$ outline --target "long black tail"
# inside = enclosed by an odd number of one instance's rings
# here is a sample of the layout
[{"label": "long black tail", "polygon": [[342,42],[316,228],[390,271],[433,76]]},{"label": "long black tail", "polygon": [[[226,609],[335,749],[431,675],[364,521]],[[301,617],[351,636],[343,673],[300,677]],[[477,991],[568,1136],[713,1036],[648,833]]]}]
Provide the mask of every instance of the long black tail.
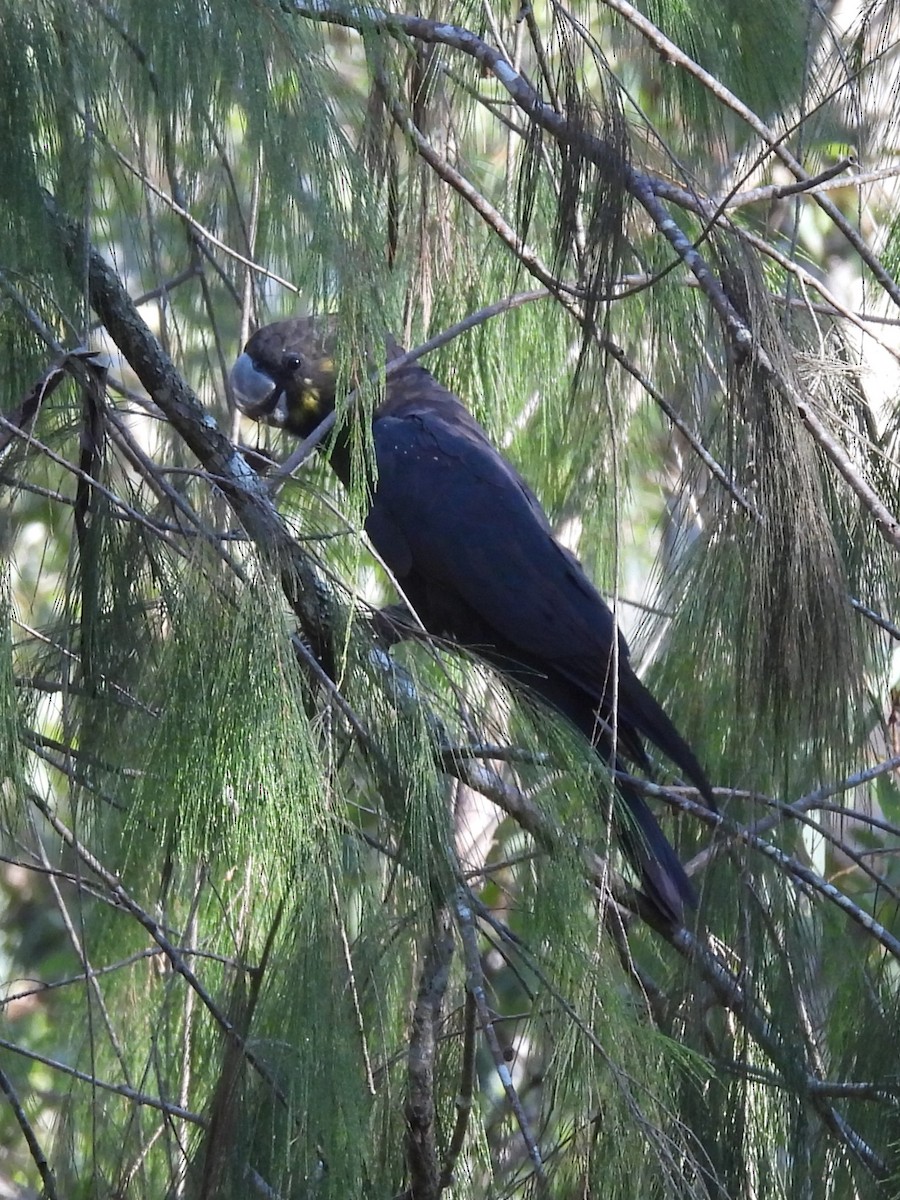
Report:
[{"label": "long black tail", "polygon": [[[700,764],[665,712],[625,663],[621,672],[618,702],[618,751],[614,755],[609,732],[598,720],[596,699],[557,675],[537,676],[529,682],[544,700],[566,716],[592,744],[599,758],[606,764],[621,772],[626,758],[647,770],[650,765],[640,739],[641,734],[653,741],[688,777],[713,808],[714,804],[711,788]],[[640,879],[642,889],[663,924],[683,925],[685,906],[696,907],[696,894],[676,853],[667,840],[642,794],[620,777],[616,784],[623,803],[615,818],[615,829],[624,851]]]},{"label": "long black tail", "polygon": [[625,811],[617,820],[617,830],[622,847],[632,865],[639,875],[642,889],[664,924],[684,925],[685,907],[695,908],[697,904],[696,893],[677,854],[663,833],[643,796],[620,779],[616,785],[624,802]]},{"label": "long black tail", "polygon": [[715,811],[716,807],[709,782],[693,751],[683,738],[666,712],[649,691],[629,668],[627,675],[622,672],[619,702],[619,722],[627,728],[632,728],[655,744],[685,775],[698,789],[709,807]]}]

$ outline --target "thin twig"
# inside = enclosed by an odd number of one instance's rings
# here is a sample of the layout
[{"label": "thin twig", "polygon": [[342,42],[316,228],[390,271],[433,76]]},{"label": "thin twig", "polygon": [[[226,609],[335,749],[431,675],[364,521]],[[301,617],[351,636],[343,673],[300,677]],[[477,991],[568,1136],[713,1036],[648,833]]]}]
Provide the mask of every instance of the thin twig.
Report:
[{"label": "thin twig", "polygon": [[689,443],[696,454],[714,477],[742,509],[757,522],[762,520],[761,514],[744,492],[704,446],[699,438],[648,377],[631,362],[620,347],[607,337],[602,337],[600,347],[637,381]]},{"label": "thin twig", "polygon": [[[828,305],[821,310],[827,315],[837,315],[847,321],[896,359],[900,359],[900,351],[878,336],[869,327],[877,318],[854,312],[838,299],[822,280],[786,254],[779,251],[775,245],[742,226],[733,224],[728,218],[723,205],[706,200],[696,194],[667,180],[654,180],[652,185],[655,193],[662,198],[703,218],[708,228],[718,224],[763,256],[778,264],[785,272],[792,275],[805,287],[815,290]],[[795,297],[794,302],[808,311],[809,301]],[[646,278],[642,281],[636,279],[633,286],[647,286],[654,281]],[[776,304],[785,301],[782,296],[772,296]],[[815,311],[820,307],[813,305]]]},{"label": "thin twig", "polygon": [[[656,196],[654,180],[623,162],[616,163],[627,189],[648,213],[658,231],[694,275],[724,327],[738,357],[750,357],[754,365],[796,411],[818,445],[873,518],[880,533],[893,548],[900,549],[900,523],[815,413],[809,402],[776,365],[765,346],[761,345],[696,247]],[[583,156],[602,168],[616,152],[599,137],[573,128],[567,117],[556,112],[517,71],[513,70],[500,52],[467,29],[407,14],[390,13],[368,6],[364,10],[336,8],[324,0],[314,5],[300,0],[279,0],[284,11],[315,20],[353,28],[378,28],[430,43],[445,44],[472,57],[495,76],[529,118],[564,145],[576,137]],[[900,305],[900,291],[882,265],[829,201],[819,195],[816,200],[851,241],[890,295]],[[696,66],[624,0],[605,1],[649,37],[662,38],[661,46],[678,64]],[[801,166],[747,107],[740,104],[740,113],[772,144],[772,148],[800,180],[807,177]],[[703,72],[704,82],[728,105],[740,103],[710,76]],[[558,281],[542,280],[558,295]],[[420,153],[430,162],[430,147],[420,146]],[[416,129],[407,129],[415,141]],[[432,163],[437,171],[442,163]]]},{"label": "thin twig", "polygon": [[[605,5],[620,15],[649,42],[665,62],[678,66],[699,81],[718,102],[736,114],[748,125],[791,172],[798,181],[805,182],[811,178],[785,144],[783,135],[779,135],[762,121],[757,115],[714,76],[703,69],[626,0],[603,0]],[[900,288],[858,232],[827,197],[819,193],[812,193],[816,202],[840,231],[894,302],[900,307]]]},{"label": "thin twig", "polygon": [[21,1044],[0,1038],[0,1049],[13,1053],[44,1066],[50,1070],[87,1084],[93,1088],[117,1095],[135,1104],[160,1111],[172,1117],[188,1122],[201,1128],[206,1128],[206,1118],[182,1108],[177,1105],[139,1091],[126,1085],[110,1083],[90,1074],[81,1071],[66,1063],[26,1048]]},{"label": "thin twig", "polygon": [[[88,988],[93,995],[111,1046],[126,1084],[129,1083],[128,1064],[110,1015],[100,984],[99,972],[95,971],[88,956],[83,937],[79,935],[69,911],[60,887],[60,881],[52,875],[48,875],[48,884],[54,896],[58,910],[70,942],[83,968],[83,976]],[[34,833],[43,865],[49,869],[50,863],[43,841],[37,828],[32,828]],[[91,1035],[91,1049],[92,1061],[95,1050],[92,1032]],[[93,1006],[88,1003],[88,1018],[92,1016]]]},{"label": "thin twig", "polygon": [[31,1157],[35,1164],[43,1184],[43,1194],[46,1200],[57,1200],[57,1195],[55,1179],[49,1163],[31,1124],[19,1100],[13,1084],[7,1074],[0,1068],[0,1088],[7,1100],[28,1147]]},{"label": "thin twig", "polygon": [[[503,942],[514,948],[525,964],[599,1057],[615,1081],[616,1086],[634,1122],[659,1153],[660,1161],[675,1179],[683,1177],[686,1150],[690,1154],[690,1149],[686,1142],[677,1142],[669,1131],[648,1116],[640,1102],[637,1093],[640,1088],[652,1094],[652,1088],[635,1080],[622,1068],[588,1023],[548,976],[536,956],[511,929],[476,901],[473,906],[482,920],[499,935]],[[695,1159],[691,1167],[702,1175],[705,1166]],[[698,1153],[705,1158],[704,1147],[697,1145]],[[674,1112],[670,1114],[673,1124],[677,1124]]]},{"label": "thin twig", "polygon": [[[680,810],[688,812],[710,826],[729,834],[732,839],[743,843],[778,865],[783,872],[832,903],[900,962],[900,940],[834,885],[807,866],[745,827],[740,825],[694,801],[681,795],[669,797]],[[649,789],[656,795],[665,795],[668,790],[628,777],[633,785],[645,791]]]},{"label": "thin twig", "polygon": [[476,1029],[477,1007],[473,994],[467,990],[464,1013],[464,1029],[460,1080],[455,1099],[456,1117],[440,1177],[440,1191],[452,1186],[456,1164],[463,1149],[473,1106],[473,1098],[476,1074]]},{"label": "thin twig", "polygon": [[[525,304],[547,298],[552,294],[547,289],[517,293],[484,306],[416,347],[388,361],[385,365],[382,375],[385,380],[409,364],[442,347],[463,334],[497,316]],[[273,490],[280,486],[284,479],[294,473],[310,456],[317,446],[321,445],[334,427],[337,419],[337,413],[333,409],[307,437],[300,442],[280,466],[270,477],[269,485]],[[344,412],[352,411],[358,396],[359,388],[354,388],[346,397]]]},{"label": "thin twig", "polygon": [[546,1193],[548,1183],[540,1149],[518,1094],[494,1027],[494,1020],[488,1004],[478,945],[475,918],[468,892],[459,891],[454,907],[462,942],[467,976],[466,987],[475,1004],[481,1030],[494,1063],[494,1067],[521,1134],[529,1160],[542,1193]]},{"label": "thin twig", "polygon": [[242,254],[220,238],[200,222],[185,208],[179,204],[112,144],[107,143],[107,148],[118,160],[140,183],[144,187],[155,195],[199,236],[211,245],[249,270],[275,283],[296,295],[301,295],[301,289],[290,281]]},{"label": "thin twig", "polygon": [[895,623],[853,597],[849,597],[851,606],[863,616],[877,625],[890,635],[894,639],[900,641],[900,629]]},{"label": "thin twig", "polygon": [[365,1071],[366,1083],[369,1095],[374,1097],[377,1091],[375,1083],[370,1052],[350,943],[342,910],[336,880],[333,872],[330,868],[328,872],[335,919],[339,929],[341,944],[353,1006],[354,1014],[360,1039],[360,1045]]},{"label": "thin twig", "polygon": [[231,1039],[280,1103],[288,1107],[287,1096],[263,1060],[239,1035],[233,1024],[221,1010],[193,970],[188,966],[181,951],[164,932],[161,925],[133,899],[115,874],[109,871],[91,851],[80,842],[40,796],[32,792],[32,802],[66,845],[92,873],[100,879],[118,906],[130,914],[161,949],[173,968],[195,992],[225,1036]]},{"label": "thin twig", "polygon": [[129,504],[85,471],[54,451],[38,439],[0,414],[0,428],[7,430],[12,437],[20,440],[72,474],[77,480],[105,498],[134,522],[147,528],[177,551],[179,547],[154,521]]},{"label": "thin twig", "polygon": [[[730,211],[750,204],[761,203],[770,203],[790,197],[819,190],[824,190],[822,186],[842,175],[851,167],[855,165],[855,158],[847,156],[842,158],[819,173],[789,184],[763,186],[738,193],[730,193],[725,196],[714,198],[711,203],[717,208],[721,206]],[[851,181],[856,185],[856,177],[838,180],[837,186],[845,187]]]},{"label": "thin twig", "polygon": [[[731,798],[751,801],[775,809],[774,813],[747,827],[751,834],[758,836],[776,827],[789,817],[812,809],[825,808],[829,799],[871,782],[881,776],[900,770],[900,754],[855,773],[845,779],[824,785],[790,803],[784,803],[758,793],[732,789],[715,789],[718,800],[727,802]],[[718,839],[695,857],[690,865],[692,870],[699,870],[728,843],[728,839]],[[656,786],[636,780],[636,785],[652,794],[668,790],[670,801],[677,806],[681,805],[684,796],[676,796],[671,789],[656,790]],[[865,814],[854,814],[856,820],[867,820]]]},{"label": "thin twig", "polygon": [[[772,1062],[779,1064],[786,1075],[803,1085],[807,1082],[802,1072],[798,1075],[792,1064],[785,1062],[785,1055],[789,1049],[773,1027],[768,1016],[755,1006],[750,988],[722,963],[712,949],[687,929],[681,929],[673,936],[672,943],[684,957],[701,968],[704,978],[717,995],[720,1002],[740,1019],[755,1041],[765,1050]],[[888,1169],[884,1159],[866,1143],[845,1121],[842,1125],[830,1125],[831,1131],[849,1146],[876,1178],[886,1178]]]}]

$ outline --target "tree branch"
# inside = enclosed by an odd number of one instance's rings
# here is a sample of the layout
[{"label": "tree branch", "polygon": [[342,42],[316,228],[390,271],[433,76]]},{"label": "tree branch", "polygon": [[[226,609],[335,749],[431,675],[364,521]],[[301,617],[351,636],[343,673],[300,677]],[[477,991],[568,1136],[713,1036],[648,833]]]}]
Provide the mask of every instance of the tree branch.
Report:
[{"label": "tree branch", "polygon": [[408,1088],[405,1106],[407,1129],[406,1144],[411,1183],[408,1192],[410,1200],[437,1200],[442,1186],[438,1157],[435,1099],[435,1064],[438,1024],[448,983],[453,947],[449,910],[439,907],[434,912],[411,1023],[407,1061]]},{"label": "tree branch", "polygon": [[5,1072],[0,1068],[0,1090],[5,1096],[24,1138],[43,1184],[43,1194],[47,1200],[57,1200],[55,1179],[43,1149],[21,1104],[11,1081]]}]

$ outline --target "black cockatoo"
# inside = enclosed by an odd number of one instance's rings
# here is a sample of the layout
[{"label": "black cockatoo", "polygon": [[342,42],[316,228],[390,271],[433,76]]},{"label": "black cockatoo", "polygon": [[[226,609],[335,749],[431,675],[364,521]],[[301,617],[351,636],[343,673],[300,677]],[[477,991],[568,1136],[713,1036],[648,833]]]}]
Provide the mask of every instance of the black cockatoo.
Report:
[{"label": "black cockatoo", "polygon": [[[605,762],[619,769],[625,760],[647,769],[649,764],[641,738],[650,739],[713,804],[710,785],[694,753],[630,666],[628,649],[611,612],[575,557],[559,544],[538,501],[522,478],[494,447],[463,404],[418,363],[408,363],[388,375],[383,400],[372,416],[377,478],[364,528],[428,633],[451,640],[482,657],[567,718],[588,739]],[[273,424],[302,439],[335,407],[335,319],[306,317],[276,322],[256,331],[232,369],[231,382],[238,407],[253,419]],[[627,810],[617,819],[619,837],[661,922],[681,924],[686,904],[695,904],[693,887],[641,794],[622,779],[616,783]],[[350,455],[339,434],[330,451],[330,464],[345,485],[349,483]],[[393,342],[386,347],[389,361],[403,353]]]}]

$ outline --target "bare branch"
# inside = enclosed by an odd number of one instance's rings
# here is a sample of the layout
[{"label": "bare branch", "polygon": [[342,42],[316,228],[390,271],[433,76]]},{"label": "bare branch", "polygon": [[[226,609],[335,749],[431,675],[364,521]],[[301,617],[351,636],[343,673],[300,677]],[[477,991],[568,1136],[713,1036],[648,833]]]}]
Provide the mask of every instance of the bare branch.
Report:
[{"label": "bare branch", "polygon": [[35,1164],[43,1184],[43,1193],[47,1200],[57,1200],[58,1195],[54,1176],[40,1143],[28,1118],[20,1102],[9,1076],[0,1067],[0,1088],[7,1100],[28,1147],[31,1157]]},{"label": "bare branch", "polygon": [[455,1099],[456,1119],[440,1177],[440,1191],[452,1186],[455,1167],[463,1148],[473,1105],[473,1095],[476,1079],[476,1029],[477,1007],[473,995],[467,991],[464,1015],[464,1036],[460,1082]]},{"label": "bare branch", "polygon": [[405,1104],[407,1157],[411,1181],[408,1193],[410,1200],[437,1200],[442,1186],[437,1147],[437,1116],[435,1106],[435,1063],[438,1025],[448,982],[453,949],[453,941],[448,909],[435,909],[426,948],[410,1030],[407,1064],[408,1091]]},{"label": "bare branch", "polygon": [[67,1063],[49,1057],[30,1050],[18,1043],[0,1038],[0,1048],[6,1051],[40,1064],[55,1072],[84,1083],[99,1090],[120,1096],[132,1103],[157,1110],[201,1128],[206,1128],[206,1119],[177,1105],[139,1091],[124,1084],[110,1083],[95,1076],[78,1070]]},{"label": "bare branch", "polygon": [[[703,69],[626,0],[603,0],[604,4],[621,16],[651,44],[664,61],[682,68],[699,82],[725,107],[741,118],[791,172],[800,183],[807,184],[811,177],[784,144],[784,137],[768,127],[758,116],[715,77]],[[835,205],[824,194],[813,192],[813,196],[820,207],[848,241],[896,305],[900,306],[900,288],[866,242]]]},{"label": "bare branch", "polygon": [[542,1155],[519,1097],[494,1027],[494,1020],[488,1004],[478,945],[475,919],[467,893],[461,891],[457,897],[454,907],[462,941],[467,977],[467,991],[472,997],[482,1032],[494,1063],[494,1067],[517,1124],[542,1194],[546,1192],[547,1182]]}]

